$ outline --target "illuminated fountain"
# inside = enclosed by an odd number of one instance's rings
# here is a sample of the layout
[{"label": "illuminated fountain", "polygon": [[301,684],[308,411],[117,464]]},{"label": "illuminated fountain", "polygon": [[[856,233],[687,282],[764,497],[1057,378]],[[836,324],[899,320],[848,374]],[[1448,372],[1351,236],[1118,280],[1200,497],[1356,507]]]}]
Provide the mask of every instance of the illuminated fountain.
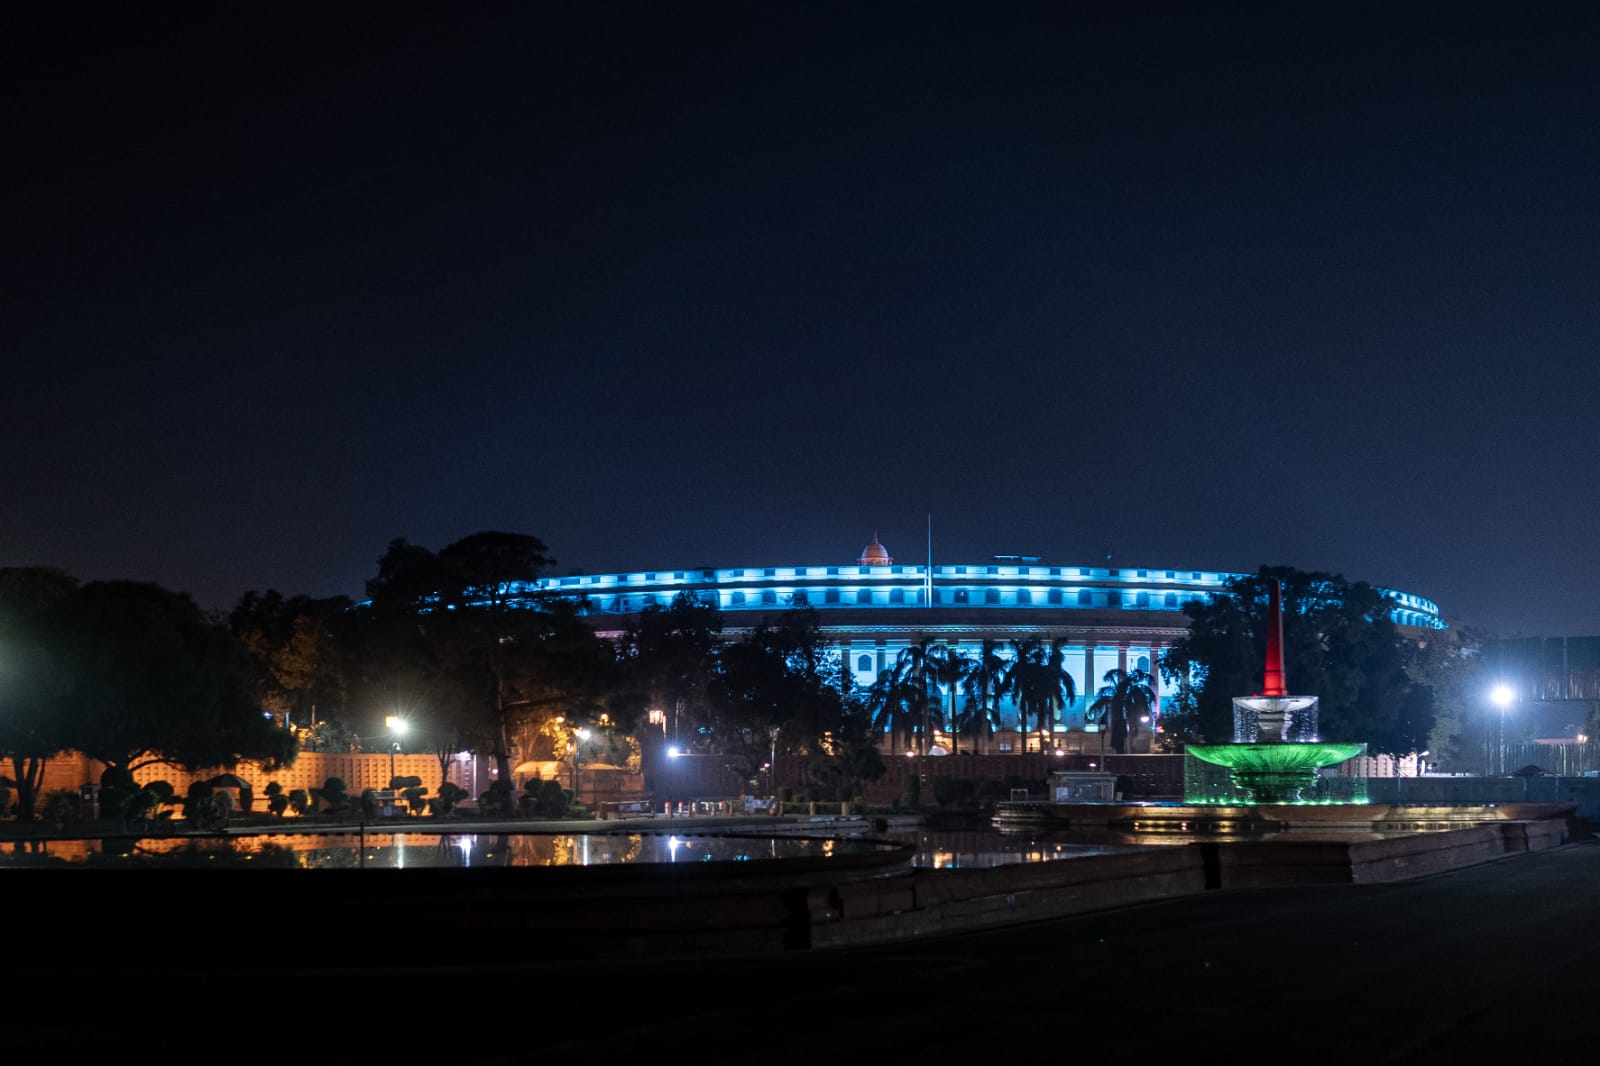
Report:
[{"label": "illuminated fountain", "polygon": [[[1317,696],[1289,696],[1285,682],[1282,643],[1281,581],[1273,580],[1270,591],[1264,683],[1260,695],[1233,698],[1235,742],[1223,744],[1188,744],[1185,751],[1203,762],[1228,769],[1233,788],[1244,795],[1243,803],[1286,804],[1318,802],[1313,795],[1321,768],[1335,765],[1366,751],[1364,743],[1323,743],[1317,735]],[[1188,802],[1215,802],[1219,797],[1189,795]],[[1225,802],[1238,802],[1230,796]]]}]

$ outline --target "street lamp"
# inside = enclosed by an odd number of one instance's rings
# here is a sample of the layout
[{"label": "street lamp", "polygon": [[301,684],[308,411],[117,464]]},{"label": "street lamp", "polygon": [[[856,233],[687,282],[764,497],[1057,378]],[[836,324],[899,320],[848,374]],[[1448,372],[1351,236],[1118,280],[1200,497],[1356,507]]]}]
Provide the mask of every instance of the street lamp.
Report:
[{"label": "street lamp", "polygon": [[390,746],[390,776],[388,788],[393,789],[396,775],[395,756],[400,747],[400,738],[406,731],[407,726],[404,719],[396,715],[390,715],[385,719],[385,724],[391,735]]},{"label": "street lamp", "polygon": [[581,779],[580,772],[581,743],[591,737],[591,732],[585,728],[579,728],[574,731],[573,754],[572,758],[573,782],[573,792],[575,801],[579,800]]},{"label": "street lamp", "polygon": [[1502,683],[1495,686],[1489,695],[1499,709],[1497,737],[1497,763],[1496,774],[1504,774],[1505,753],[1504,736],[1504,719],[1506,710],[1515,699],[1515,694],[1510,687]]},{"label": "street lamp", "polygon": [[[776,744],[780,731],[780,726],[774,725],[769,728],[769,736],[770,744],[768,769],[769,785],[769,794],[776,802],[775,779],[775,762]],[[776,806],[773,811],[776,812]]]}]

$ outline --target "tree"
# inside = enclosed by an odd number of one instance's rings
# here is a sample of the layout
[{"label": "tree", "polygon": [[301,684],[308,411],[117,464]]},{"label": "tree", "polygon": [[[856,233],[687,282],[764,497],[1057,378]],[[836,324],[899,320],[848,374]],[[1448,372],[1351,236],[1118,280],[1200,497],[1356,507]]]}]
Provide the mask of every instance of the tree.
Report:
[{"label": "tree", "polygon": [[949,728],[951,739],[951,754],[957,753],[962,721],[957,711],[957,695],[966,676],[975,668],[975,661],[951,644],[941,644],[930,651],[930,671],[936,684],[945,688],[949,692],[950,704],[949,715],[945,714],[942,707],[937,718]]},{"label": "tree", "polygon": [[1103,684],[1090,708],[1091,714],[1095,715],[1103,732],[1109,722],[1112,750],[1119,754],[1126,754],[1129,736],[1136,734],[1141,716],[1147,716],[1156,701],[1149,673],[1137,668],[1131,671],[1114,668],[1103,675]]},{"label": "tree", "polygon": [[634,672],[637,684],[648,694],[650,706],[689,714],[692,723],[717,667],[717,657],[724,625],[722,614],[714,603],[681,593],[667,606],[647,605],[625,632],[619,650]]},{"label": "tree", "polygon": [[60,654],[59,743],[105,764],[111,784],[131,787],[133,771],[144,765],[169,762],[190,771],[206,768],[235,769],[243,759],[259,761],[268,772],[292,764],[298,747],[292,734],[267,720],[252,690],[248,655],[226,624],[203,613],[190,597],[147,582],[112,581],[88,583],[58,603],[44,625],[49,639]]},{"label": "tree", "polygon": [[1427,690],[1433,724],[1423,748],[1431,753],[1432,761],[1448,768],[1481,772],[1486,764],[1490,707],[1485,698],[1492,676],[1483,652],[1489,638],[1484,632],[1471,626],[1431,632],[1405,641],[1406,671],[1416,688]]},{"label": "tree", "polygon": [[[511,736],[516,708],[531,706],[529,697],[517,691],[518,681],[527,689],[528,666],[541,642],[550,635],[549,616],[560,605],[566,617],[581,608],[571,603],[525,606],[543,568],[553,563],[543,542],[529,535],[486,531],[454,541],[436,554],[401,538],[393,539],[379,562],[378,575],[367,583],[368,609],[378,630],[401,642],[422,677],[447,676],[454,690],[447,706],[454,719],[449,728],[434,729],[434,737],[480,737],[495,760],[499,782],[508,785],[512,777]],[[503,813],[514,814],[515,797],[503,788],[499,800]]]},{"label": "tree", "polygon": [[924,636],[898,653],[893,669],[895,681],[893,691],[895,698],[903,702],[915,736],[916,751],[920,754],[927,754],[933,730],[942,724],[943,701],[939,686],[945,652],[934,638]]},{"label": "tree", "polygon": [[807,786],[817,795],[838,800],[853,800],[859,796],[865,784],[880,779],[887,771],[876,741],[877,736],[866,700],[862,694],[843,692],[841,696],[841,716],[834,730],[820,741],[807,763]]},{"label": "tree", "polygon": [[887,733],[890,739],[890,753],[895,753],[899,742],[903,739],[907,751],[912,750],[916,719],[912,709],[918,698],[918,689],[906,687],[895,668],[882,669],[866,695],[865,704],[872,728],[879,734]]},{"label": "tree", "polygon": [[635,687],[615,644],[601,636],[585,621],[576,605],[556,601],[528,614],[508,642],[501,667],[505,693],[501,719],[508,727],[527,726],[538,727],[558,718],[571,728],[605,719],[613,727],[632,733],[642,724],[646,700],[644,692]]},{"label": "tree", "polygon": [[1327,573],[1263,566],[1253,575],[1236,578],[1208,602],[1190,602],[1183,608],[1190,621],[1189,632],[1164,655],[1160,668],[1168,680],[1192,685],[1186,691],[1180,686],[1180,710],[1194,715],[1195,734],[1216,743],[1233,739],[1232,698],[1259,693],[1263,681],[1270,583],[1281,582],[1284,668],[1290,694],[1318,697],[1318,732],[1323,738],[1365,740],[1372,750],[1398,752],[1422,750],[1434,725],[1434,702],[1429,692],[1418,690],[1418,665],[1409,639],[1392,623],[1390,598],[1372,586]]},{"label": "tree", "polygon": [[968,699],[958,725],[961,730],[975,733],[987,739],[1003,725],[1000,707],[1008,689],[1008,679],[1011,662],[1001,651],[1000,642],[986,638],[963,681],[963,690]]},{"label": "tree", "polygon": [[844,712],[838,680],[841,671],[837,655],[824,642],[815,609],[803,603],[787,609],[777,621],[762,620],[749,635],[724,647],[719,658],[719,670],[709,692],[717,721],[715,742],[733,770],[748,780],[757,779],[762,766],[777,753],[823,751],[827,739],[840,730]]},{"label": "tree", "polygon": [[47,761],[64,750],[63,731],[57,716],[66,709],[58,698],[67,678],[51,664],[58,651],[42,640],[41,628],[50,613],[79,589],[79,581],[63,570],[48,567],[0,568],[0,687],[0,756],[10,763],[9,779],[16,790],[17,820],[32,822]]},{"label": "tree", "polygon": [[[1014,655],[1008,677],[1008,689],[1018,708],[1019,734],[1026,734],[1030,715],[1042,735],[1048,735],[1056,714],[1077,699],[1075,682],[1065,667],[1065,643],[1060,638],[1045,642],[1037,637],[1013,642]],[[1019,747],[1026,751],[1026,740]]]},{"label": "tree", "polygon": [[326,715],[329,709],[341,707],[345,697],[345,673],[335,629],[347,616],[353,601],[343,596],[321,599],[304,596],[285,597],[274,589],[264,593],[246,592],[229,615],[229,625],[249,652],[254,668],[254,687],[264,709],[287,728],[297,724],[305,729],[316,725],[319,706]]},{"label": "tree", "polygon": [[690,738],[700,737],[700,727],[705,724],[707,692],[717,668],[723,625],[722,614],[714,603],[680,592],[667,607],[649,604],[625,631],[618,650],[631,675],[633,685],[643,693],[647,711],[661,713],[659,731],[652,731],[642,753],[648,789],[653,791],[669,744],[684,747],[685,727]]}]

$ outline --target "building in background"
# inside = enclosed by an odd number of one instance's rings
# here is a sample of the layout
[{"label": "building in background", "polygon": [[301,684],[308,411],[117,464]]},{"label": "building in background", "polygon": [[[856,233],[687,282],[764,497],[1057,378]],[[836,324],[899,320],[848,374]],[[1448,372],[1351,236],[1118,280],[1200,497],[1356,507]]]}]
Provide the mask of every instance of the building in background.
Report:
[{"label": "building in background", "polygon": [[[666,607],[682,593],[716,605],[724,614],[725,635],[733,639],[800,603],[814,606],[854,685],[869,686],[909,647],[926,639],[948,644],[974,659],[991,640],[1008,656],[1015,641],[1064,641],[1066,672],[1071,675],[1078,698],[1056,715],[1055,732],[1094,731],[1086,712],[1107,671],[1143,669],[1152,675],[1157,697],[1156,714],[1173,689],[1159,674],[1159,656],[1188,631],[1183,605],[1223,592],[1235,574],[1187,569],[1050,566],[1033,556],[998,556],[983,564],[897,564],[875,534],[853,563],[649,571],[541,578],[539,593],[586,598],[591,619],[602,634],[618,637],[647,606]],[[1420,630],[1445,628],[1435,603],[1410,593],[1383,590],[1393,598],[1395,623]],[[1014,734],[998,737],[998,747],[1041,742]],[[1015,729],[1016,707],[1007,706],[1004,717]]]}]

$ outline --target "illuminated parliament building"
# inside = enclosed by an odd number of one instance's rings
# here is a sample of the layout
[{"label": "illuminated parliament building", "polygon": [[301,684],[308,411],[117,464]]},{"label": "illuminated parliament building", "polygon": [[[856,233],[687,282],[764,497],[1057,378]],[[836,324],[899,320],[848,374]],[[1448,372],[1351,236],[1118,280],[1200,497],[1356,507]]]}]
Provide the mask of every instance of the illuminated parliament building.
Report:
[{"label": "illuminated parliament building", "polygon": [[[684,593],[721,608],[726,636],[736,637],[762,620],[801,603],[816,608],[824,635],[835,645],[855,684],[871,687],[881,671],[892,668],[902,650],[931,638],[976,659],[986,641],[996,641],[1008,655],[1011,642],[1031,639],[1065,642],[1065,670],[1071,675],[1078,698],[1057,714],[1056,731],[1094,729],[1084,718],[1106,671],[1142,669],[1151,674],[1159,709],[1172,690],[1156,669],[1161,654],[1188,631],[1183,605],[1221,592],[1236,574],[1182,569],[1047,566],[1030,556],[1002,556],[984,564],[944,565],[897,564],[875,535],[853,564],[690,569],[550,577],[537,581],[542,594],[586,598],[591,620],[603,635],[616,636],[648,605],[666,606]],[[1446,627],[1435,604],[1416,595],[1384,589],[1394,602],[1393,621],[1402,626],[1437,629]]]}]

